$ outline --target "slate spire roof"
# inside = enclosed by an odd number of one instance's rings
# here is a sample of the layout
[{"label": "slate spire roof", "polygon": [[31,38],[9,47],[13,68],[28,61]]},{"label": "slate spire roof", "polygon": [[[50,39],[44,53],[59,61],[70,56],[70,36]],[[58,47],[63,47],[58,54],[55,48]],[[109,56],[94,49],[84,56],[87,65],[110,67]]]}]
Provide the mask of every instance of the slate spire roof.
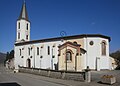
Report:
[{"label": "slate spire roof", "polygon": [[23,19],[27,20],[28,21],[29,21],[27,11],[26,7],[26,3],[24,2],[22,6],[21,12],[19,17],[18,20]]}]

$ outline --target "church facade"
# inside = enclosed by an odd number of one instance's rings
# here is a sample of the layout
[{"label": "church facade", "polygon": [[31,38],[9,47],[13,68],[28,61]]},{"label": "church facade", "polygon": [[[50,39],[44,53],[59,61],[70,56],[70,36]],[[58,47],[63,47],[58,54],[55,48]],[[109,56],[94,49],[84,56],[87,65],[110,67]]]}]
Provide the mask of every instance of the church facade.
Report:
[{"label": "church facade", "polygon": [[30,40],[30,22],[28,18],[26,7],[26,6],[25,2],[22,7],[20,15],[17,21],[16,40],[14,47],[15,55],[14,53],[15,61],[14,59],[15,70],[18,70],[19,66],[27,67],[32,68],[38,68],[47,69],[60,70],[79,71],[81,71],[87,68],[88,67],[93,70],[98,70],[106,69],[110,70],[111,69],[111,65],[109,53],[109,47],[110,37],[104,35],[98,34],[86,34],[67,36],[61,37],[49,38],[37,40]]}]

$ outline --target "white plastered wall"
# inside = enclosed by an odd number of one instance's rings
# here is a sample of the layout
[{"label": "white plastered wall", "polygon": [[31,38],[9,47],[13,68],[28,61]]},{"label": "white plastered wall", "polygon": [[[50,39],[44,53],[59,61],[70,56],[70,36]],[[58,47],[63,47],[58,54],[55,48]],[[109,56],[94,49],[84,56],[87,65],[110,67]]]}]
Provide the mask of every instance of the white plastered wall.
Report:
[{"label": "white plastered wall", "polygon": [[[16,40],[16,42],[21,42],[21,40],[30,41],[30,22],[29,22],[25,20],[21,20],[23,19],[17,21],[17,28],[16,26],[17,30],[17,34],[15,35],[17,35]],[[18,33],[20,33],[20,39],[18,39]],[[28,40],[26,39],[26,35],[28,35]],[[28,25],[28,31],[27,28],[27,23]],[[20,24],[20,29],[19,26],[19,22]]]},{"label": "white plastered wall", "polygon": [[[90,69],[96,69],[98,66],[97,64],[99,60],[99,67],[101,69],[109,69],[110,68],[109,65],[110,67],[109,63],[110,65],[109,60],[109,40],[104,38],[96,37],[86,37],[88,38],[84,38],[84,49],[88,51],[87,52],[85,55],[85,67],[87,68],[88,65]],[[101,50],[102,52],[101,47],[101,43],[103,40],[106,41],[106,56],[103,56]],[[95,42],[94,43],[91,47],[90,42],[91,41]]]},{"label": "white plastered wall", "polygon": [[[61,41],[54,41],[52,42],[46,42],[38,43],[23,45],[19,46],[15,46],[15,64],[17,69],[17,65],[23,66],[26,67],[27,58],[28,59],[32,60],[31,61],[31,67],[47,69],[51,68],[49,69],[55,69],[54,63],[55,64],[59,63],[58,62],[58,48],[59,44],[63,44],[62,43]],[[48,45],[50,48],[50,55],[48,55]],[[39,55],[37,55],[37,47],[39,47]],[[30,48],[30,56],[29,53],[28,48]],[[21,50],[21,56],[20,55],[20,48]],[[51,57],[54,55],[54,58]],[[20,58],[22,57],[23,55],[23,58]],[[42,58],[39,57],[43,56],[42,57]],[[32,59],[31,57],[32,55]]]}]

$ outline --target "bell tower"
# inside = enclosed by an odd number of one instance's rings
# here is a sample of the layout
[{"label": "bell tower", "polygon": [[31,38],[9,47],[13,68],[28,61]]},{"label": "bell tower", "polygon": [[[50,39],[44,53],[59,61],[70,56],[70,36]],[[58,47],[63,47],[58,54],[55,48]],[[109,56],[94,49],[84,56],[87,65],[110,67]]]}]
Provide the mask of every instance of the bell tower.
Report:
[{"label": "bell tower", "polygon": [[27,12],[26,7],[26,3],[24,2],[22,6],[22,7],[19,18],[17,20],[17,25],[16,29],[17,29],[16,39],[16,43],[27,41],[30,41],[30,21],[29,21]]}]

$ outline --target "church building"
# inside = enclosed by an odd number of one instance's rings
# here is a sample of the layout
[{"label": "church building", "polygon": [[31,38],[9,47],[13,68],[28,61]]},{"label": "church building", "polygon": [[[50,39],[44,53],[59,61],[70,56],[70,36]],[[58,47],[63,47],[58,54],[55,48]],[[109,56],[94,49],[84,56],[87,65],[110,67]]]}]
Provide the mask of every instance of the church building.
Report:
[{"label": "church building", "polygon": [[31,24],[29,20],[26,8],[26,4],[24,3],[23,3],[20,15],[17,20],[16,33],[16,41],[14,45],[15,57],[14,55],[15,59],[14,60],[15,70],[19,70],[19,66],[33,68],[49,69],[56,70],[78,71],[82,71],[88,67],[92,70],[102,70],[106,69],[109,70],[111,69],[111,65],[109,53],[109,42],[111,41],[110,37],[104,35],[98,34],[86,34],[67,36],[50,38],[35,40],[30,40],[30,24]]}]

